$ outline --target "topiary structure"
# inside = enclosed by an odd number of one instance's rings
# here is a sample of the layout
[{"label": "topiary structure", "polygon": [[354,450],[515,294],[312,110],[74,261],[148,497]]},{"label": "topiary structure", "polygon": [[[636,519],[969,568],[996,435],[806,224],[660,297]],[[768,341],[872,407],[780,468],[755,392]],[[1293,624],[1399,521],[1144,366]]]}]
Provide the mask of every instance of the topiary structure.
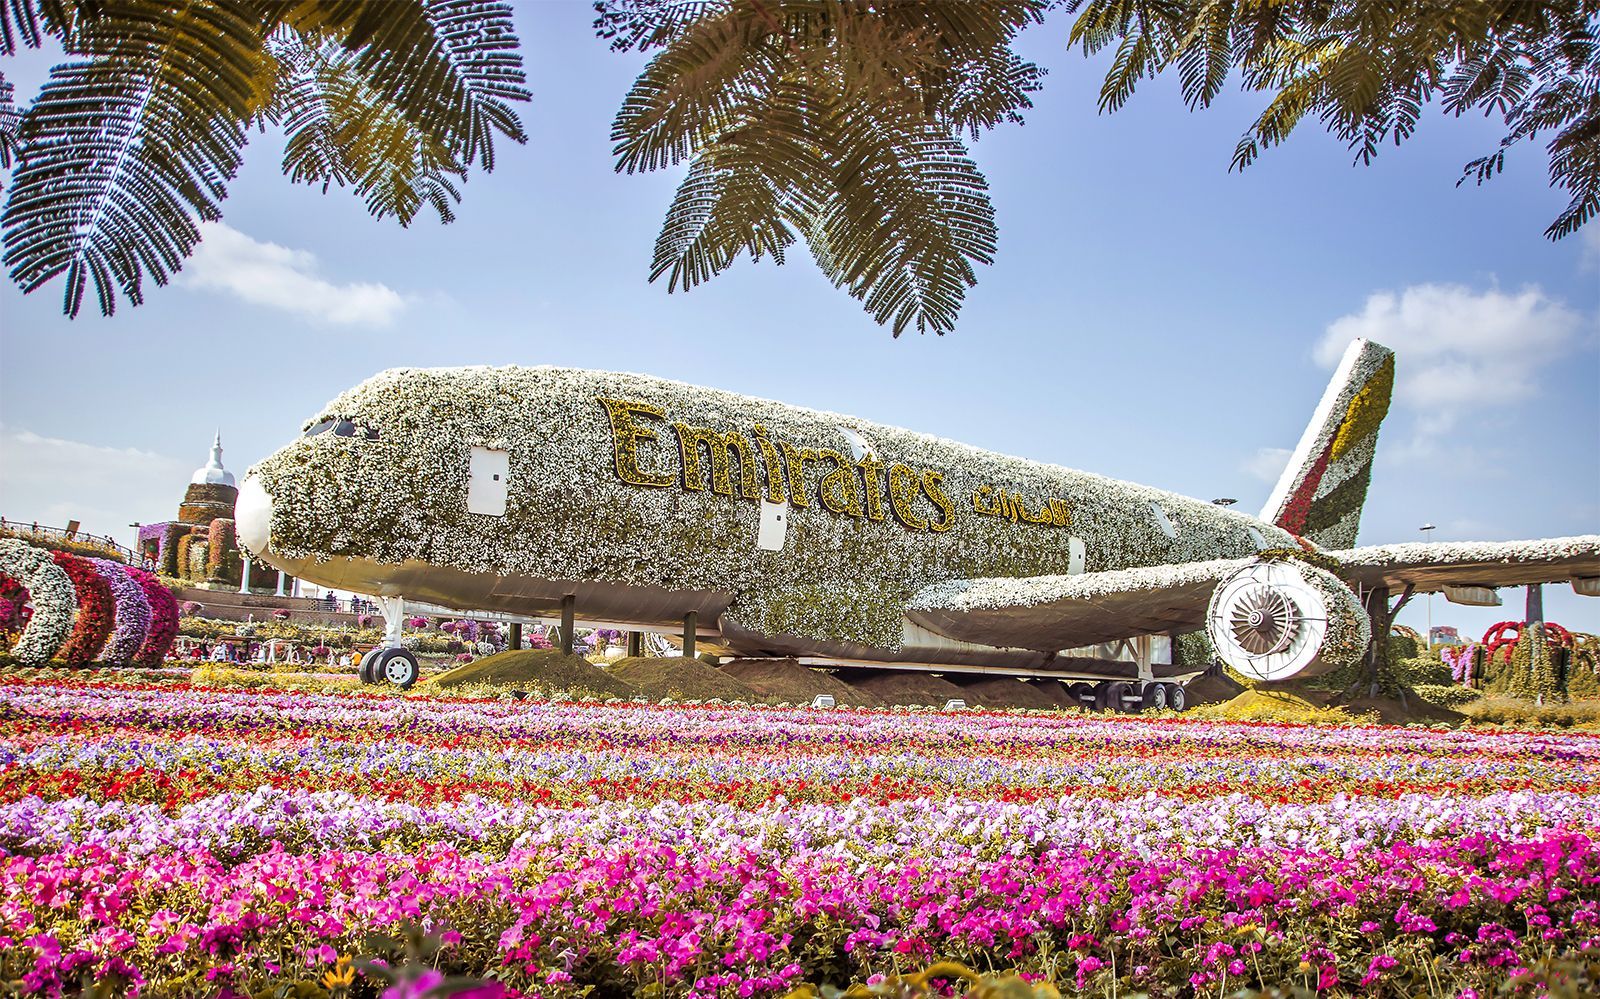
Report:
[{"label": "topiary structure", "polygon": [[86,665],[97,658],[109,639],[114,625],[116,610],[115,599],[110,586],[89,559],[58,551],[52,554],[55,563],[66,572],[73,585],[77,600],[77,612],[74,627],[68,640],[59,650],[57,657],[71,665]]}]

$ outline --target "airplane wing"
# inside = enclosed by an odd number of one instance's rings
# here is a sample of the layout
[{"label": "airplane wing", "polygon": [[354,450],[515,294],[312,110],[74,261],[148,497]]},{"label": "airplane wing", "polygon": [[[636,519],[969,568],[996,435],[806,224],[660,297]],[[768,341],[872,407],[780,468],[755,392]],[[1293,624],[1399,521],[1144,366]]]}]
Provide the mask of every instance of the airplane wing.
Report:
[{"label": "airplane wing", "polygon": [[1325,552],[1340,563],[1339,574],[1349,582],[1367,587],[1385,586],[1396,591],[1411,585],[1416,593],[1437,592],[1446,586],[1495,588],[1600,577],[1600,534],[1552,539],[1507,542],[1409,543],[1363,547]]},{"label": "airplane wing", "polygon": [[907,616],[913,623],[951,639],[997,646],[1023,647],[1048,651],[1098,644],[1137,635],[1193,631],[1203,626],[1211,594],[1220,581],[1256,560],[1245,558],[1067,575],[953,580],[924,588],[908,603]]},{"label": "airplane wing", "polygon": [[[1050,651],[1102,643],[1137,635],[1192,631],[1204,627],[1211,596],[1218,583],[1257,560],[1243,558],[1069,575],[954,580],[923,588],[908,604],[906,615],[914,624],[958,641]],[[1600,577],[1600,535],[1516,542],[1412,543],[1323,552],[1339,563],[1334,572],[1353,586],[1399,590],[1410,584],[1416,592],[1439,591],[1445,586],[1502,587]]]}]

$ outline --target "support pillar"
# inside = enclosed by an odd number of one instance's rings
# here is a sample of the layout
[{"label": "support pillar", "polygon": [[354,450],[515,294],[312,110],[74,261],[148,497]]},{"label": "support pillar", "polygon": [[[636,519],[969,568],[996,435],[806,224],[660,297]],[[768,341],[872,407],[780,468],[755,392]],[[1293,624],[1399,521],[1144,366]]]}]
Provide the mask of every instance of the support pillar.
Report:
[{"label": "support pillar", "polygon": [[575,595],[569,594],[563,597],[561,607],[560,648],[563,655],[572,655],[574,651],[574,639]]},{"label": "support pillar", "polygon": [[1525,620],[1530,626],[1534,624],[1544,625],[1544,618],[1542,606],[1542,584],[1534,583],[1526,586],[1526,601]]},{"label": "support pillar", "polygon": [[285,573],[280,570],[277,576],[276,596],[281,597],[285,596],[284,581],[285,577]]},{"label": "support pillar", "polygon": [[629,631],[627,634],[627,650],[626,655],[629,657],[638,657],[642,655],[642,634],[637,631]]},{"label": "support pillar", "polygon": [[684,618],[683,641],[683,655],[687,658],[694,658],[696,654],[697,622],[697,612],[691,610]]},{"label": "support pillar", "polygon": [[1366,607],[1371,627],[1371,640],[1365,654],[1362,685],[1366,687],[1368,696],[1375,696],[1379,688],[1379,665],[1382,656],[1386,654],[1387,640],[1393,619],[1389,606],[1389,589],[1380,585],[1369,591],[1366,598]]},{"label": "support pillar", "polygon": [[522,626],[521,622],[513,622],[509,625],[508,648],[511,651],[516,651],[521,649],[522,645]]},{"label": "support pillar", "polygon": [[238,592],[241,594],[248,594],[251,571],[252,559],[247,555],[242,558],[241,584]]}]

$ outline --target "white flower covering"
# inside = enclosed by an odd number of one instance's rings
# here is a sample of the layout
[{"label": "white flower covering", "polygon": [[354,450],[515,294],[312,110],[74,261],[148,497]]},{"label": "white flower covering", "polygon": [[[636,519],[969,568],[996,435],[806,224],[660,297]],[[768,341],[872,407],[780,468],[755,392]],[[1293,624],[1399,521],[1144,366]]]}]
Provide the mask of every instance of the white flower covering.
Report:
[{"label": "white flower covering", "polygon": [[1299,563],[1303,578],[1321,593],[1327,616],[1327,628],[1318,656],[1321,666],[1320,672],[1331,672],[1359,661],[1367,650],[1372,638],[1370,618],[1353,591],[1334,574],[1314,565]]},{"label": "white flower covering", "polygon": [[1329,553],[1344,566],[1391,567],[1485,563],[1518,564],[1560,563],[1588,559],[1600,559],[1600,534],[1546,539],[1498,542],[1413,542],[1353,548]]},{"label": "white flower covering", "polygon": [[0,539],[0,575],[10,576],[28,590],[33,611],[31,619],[12,650],[12,656],[26,665],[43,665],[49,662],[71,634],[77,605],[76,590],[65,570],[56,564],[50,552],[15,539]]},{"label": "white flower covering", "polygon": [[[754,633],[895,650],[901,641],[903,609],[914,593],[935,582],[978,577],[1030,577],[1067,571],[1070,537],[1085,541],[1090,572],[1248,556],[1257,549],[1247,530],[1255,526],[1273,547],[1293,544],[1287,532],[1212,504],[1093,474],[1014,458],[866,421],[645,376],[558,368],[390,369],[338,397],[305,426],[336,416],[377,431],[378,439],[322,433],[296,441],[251,470],[273,498],[272,548],[289,559],[365,558],[391,564],[415,560],[471,573],[734,592],[725,622]],[[818,501],[815,465],[807,469],[810,506],[790,508],[786,543],[777,553],[755,547],[760,504],[738,496],[631,485],[620,479],[613,462],[613,432],[600,397],[659,406],[669,423],[652,422],[662,439],[640,446],[643,467],[677,474],[681,468],[671,421],[751,435],[758,422],[773,441],[852,454],[844,428],[859,434],[883,463],[939,473],[955,512],[947,533],[907,529],[891,515],[880,521],[830,512]],[[510,454],[509,496],[504,518],[466,513],[469,447],[505,448]],[[1034,511],[1056,497],[1071,510],[1071,525],[1028,524],[975,513],[973,495],[983,485],[1019,494]],[[1149,509],[1155,502],[1176,527],[1176,539],[1165,535]],[[917,505],[924,517],[936,512],[925,497]]]},{"label": "white flower covering", "polygon": [[954,580],[932,585],[917,593],[908,606],[914,610],[940,610],[956,612],[1038,606],[1069,601],[1091,601],[1125,593],[1141,593],[1220,581],[1235,571],[1251,564],[1253,559],[1225,559],[1101,572],[1085,575],[1055,575],[1020,579],[1004,578]]}]

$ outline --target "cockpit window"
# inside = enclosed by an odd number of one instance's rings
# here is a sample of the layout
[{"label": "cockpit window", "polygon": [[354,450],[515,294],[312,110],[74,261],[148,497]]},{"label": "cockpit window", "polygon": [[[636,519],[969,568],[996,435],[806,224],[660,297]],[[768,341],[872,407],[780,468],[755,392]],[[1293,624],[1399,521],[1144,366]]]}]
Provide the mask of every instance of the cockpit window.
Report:
[{"label": "cockpit window", "polygon": [[331,431],[335,436],[346,437],[358,437],[368,440],[376,440],[380,438],[377,430],[348,419],[335,417],[319,421],[304,432],[303,437],[310,437]]}]

